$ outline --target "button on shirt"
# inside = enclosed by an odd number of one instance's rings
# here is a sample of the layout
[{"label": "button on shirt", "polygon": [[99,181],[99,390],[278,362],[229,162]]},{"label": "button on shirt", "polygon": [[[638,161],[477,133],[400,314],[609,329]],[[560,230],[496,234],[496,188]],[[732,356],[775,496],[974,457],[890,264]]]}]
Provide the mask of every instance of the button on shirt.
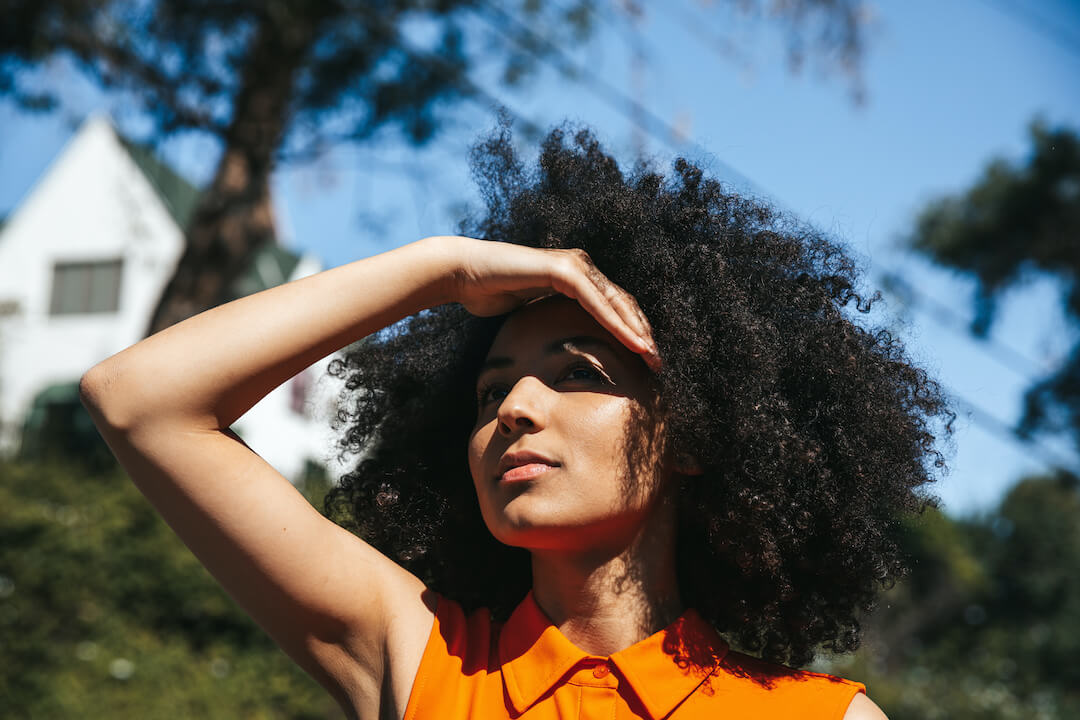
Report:
[{"label": "button on shirt", "polygon": [[730,650],[726,643],[696,611],[688,610],[668,627],[643,640],[608,657],[590,655],[573,644],[551,623],[530,592],[505,623],[494,622],[485,608],[466,615],[457,603],[439,594],[434,621],[405,712],[405,720],[464,720],[468,718],[507,718],[529,720],[628,720],[632,718],[691,720],[710,718],[777,718],[841,720],[854,695],[866,689],[861,684],[822,674],[796,670],[764,662]]}]

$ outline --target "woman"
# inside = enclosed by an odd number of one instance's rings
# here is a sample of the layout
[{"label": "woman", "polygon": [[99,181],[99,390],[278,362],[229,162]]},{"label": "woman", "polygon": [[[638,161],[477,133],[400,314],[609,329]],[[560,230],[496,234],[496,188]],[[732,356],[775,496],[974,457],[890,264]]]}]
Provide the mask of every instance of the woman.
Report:
[{"label": "woman", "polygon": [[[815,648],[849,651],[858,643],[857,616],[901,569],[891,531],[902,514],[920,509],[928,462],[941,466],[929,425],[949,413],[936,385],[909,363],[892,337],[861,330],[841,310],[855,295],[853,264],[831,241],[723,188],[681,159],[671,182],[644,169],[627,179],[587,132],[555,131],[545,140],[538,170],[530,174],[518,162],[504,133],[479,145],[473,160],[489,209],[466,236],[430,238],[217,307],[152,336],[94,367],[81,380],[82,395],[104,437],[144,494],[210,571],[291,657],[329,690],[352,718],[554,717],[777,717],[884,718],[857,683],[789,669],[810,661]],[[364,455],[326,500],[332,524],[227,428],[254,403],[298,370],[365,336],[331,367],[352,395],[342,447]]]}]

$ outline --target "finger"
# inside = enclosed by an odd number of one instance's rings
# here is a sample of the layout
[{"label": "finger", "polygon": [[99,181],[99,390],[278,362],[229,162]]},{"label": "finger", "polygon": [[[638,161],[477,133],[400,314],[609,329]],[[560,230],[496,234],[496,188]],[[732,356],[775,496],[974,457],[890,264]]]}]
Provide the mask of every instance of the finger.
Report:
[{"label": "finger", "polygon": [[622,343],[643,356],[643,361],[655,372],[660,372],[662,363],[657,347],[651,333],[651,326],[632,295],[611,281],[599,271],[585,252],[570,250],[550,278],[551,286],[561,293],[576,300]]},{"label": "finger", "polygon": [[640,353],[648,366],[655,372],[659,372],[661,368],[661,362],[658,348],[653,337],[651,326],[636,300],[631,294],[619,286],[609,281],[601,275],[602,280],[608,284],[607,288],[602,291],[608,300],[621,316],[634,330],[639,340],[644,341],[645,351],[635,347],[630,348]]},{"label": "finger", "polygon": [[642,321],[642,316],[632,295],[604,275],[595,265],[587,255],[582,255],[584,270],[587,276],[600,291],[620,316],[634,329],[636,334],[643,339],[648,340],[648,328]]},{"label": "finger", "polygon": [[646,340],[651,346],[655,346],[650,325],[633,296],[624,290],[619,288],[618,296],[613,301],[620,313],[624,317],[630,318],[632,324],[639,336]]},{"label": "finger", "polygon": [[609,302],[626,322],[632,327],[639,338],[644,341],[647,348],[647,352],[656,356],[658,352],[652,333],[652,328],[633,295],[607,278],[593,266],[590,270],[590,277],[599,288]]},{"label": "finger", "polygon": [[644,360],[654,372],[659,372],[661,365],[659,350],[652,333],[652,329],[645,315],[640,309],[633,297],[627,294],[623,302],[627,303],[635,314],[642,329],[640,337],[645,340],[648,346],[648,350],[642,354]]},{"label": "finger", "polygon": [[[640,333],[631,319],[634,315],[625,310],[621,311],[616,307],[617,287],[595,270],[591,271],[581,265],[581,261],[574,261],[565,266],[553,279],[552,285],[561,293],[574,299],[604,327],[626,346],[638,353],[648,353],[653,350],[649,343]],[[612,289],[605,291],[598,286],[598,282],[605,282]]]}]

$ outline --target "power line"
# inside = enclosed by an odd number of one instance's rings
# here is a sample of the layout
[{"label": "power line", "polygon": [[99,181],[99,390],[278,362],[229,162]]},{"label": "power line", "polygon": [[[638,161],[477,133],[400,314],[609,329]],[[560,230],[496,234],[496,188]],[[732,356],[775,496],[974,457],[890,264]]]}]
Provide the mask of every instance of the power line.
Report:
[{"label": "power line", "polygon": [[[952,397],[974,423],[991,433],[1008,440],[1037,456],[1049,467],[1060,467],[1079,475],[1076,458],[1068,458],[1034,437],[1023,437],[1018,434],[1015,427],[963,396],[953,393]],[[906,306],[918,311],[944,327],[961,328],[968,336],[969,323],[953,309],[920,291],[897,274],[884,274],[881,282],[888,291],[899,297]],[[1038,381],[1029,372],[1038,367],[1038,363],[1008,345],[986,338],[979,341],[978,350],[1018,373],[1031,385]]]},{"label": "power line", "polygon": [[1063,31],[1061,27],[1040,16],[1024,10],[1018,4],[1004,0],[980,0],[983,4],[987,5],[1008,16],[1013,20],[1027,26],[1031,30],[1049,39],[1063,49],[1080,58],[1080,38]]},{"label": "power line", "polygon": [[[886,272],[880,276],[880,284],[907,307],[922,313],[944,327],[960,329],[970,335],[970,322],[954,309],[918,289],[899,274]],[[1019,374],[1032,384],[1038,380],[1031,374],[1043,372],[1042,364],[1006,344],[989,337],[978,338],[980,350],[1006,367]]]},{"label": "power line", "polygon": [[[606,102],[632,121],[640,117],[646,121],[645,130],[659,140],[677,149],[684,143],[699,147],[690,140],[682,138],[670,125],[623,92],[577,65],[553,42],[529,29],[507,13],[485,1],[481,0],[481,4],[546,48],[548,55],[541,54],[510,37],[545,62],[549,56],[555,57],[560,65],[557,69],[587,84],[590,89]],[[1070,468],[1072,462],[1065,459],[1050,447],[1033,438],[1023,439],[1017,436],[1009,424],[962,397],[953,395],[966,409],[975,423],[1021,447],[1038,455],[1048,466]],[[725,166],[757,192],[761,192],[754,183],[730,166]],[[484,20],[505,35],[506,31],[493,21],[481,15]]]},{"label": "power line", "polygon": [[[684,137],[665,121],[651,112],[642,104],[574,63],[555,43],[526,27],[500,8],[494,7],[484,0],[480,0],[481,4],[544,46],[549,54],[542,54],[510,35],[511,40],[545,62],[550,62],[547,57],[554,56],[561,65],[558,70],[586,83],[604,101],[632,121],[643,119],[646,123],[642,128],[655,138],[677,150],[688,144],[701,154],[703,149],[690,139]],[[1072,467],[1072,462],[1035,438],[1021,439],[1009,424],[961,396],[954,395],[975,423],[1039,456],[1047,466],[1065,468],[1078,475]],[[501,100],[491,95],[467,78],[461,78],[462,87],[474,95],[498,107],[505,108],[514,120],[535,129],[538,124],[508,109]],[[444,59],[430,53],[415,50],[401,39],[395,27],[391,27],[398,44],[409,56],[424,62],[441,64],[445,70],[449,64]],[[719,161],[728,173],[737,177],[745,185],[756,193],[767,196],[754,182],[727,164]],[[1002,357],[1014,355],[1009,361],[1010,365],[1017,363],[1028,364],[1032,362],[1014,351],[997,351]],[[503,35],[508,35],[503,28],[488,18],[478,15]],[[918,293],[908,284],[913,294]]]},{"label": "power line", "polygon": [[[557,70],[584,85],[597,97],[633,123],[640,122],[643,130],[659,141],[677,151],[693,150],[697,155],[704,156],[710,155],[702,147],[644,105],[572,60],[558,44],[530,28],[508,12],[486,0],[479,0],[478,5],[483,7],[500,21],[479,12],[477,17],[543,62],[553,65]],[[717,163],[724,174],[755,195],[769,197],[760,186],[735,168],[716,158]],[[530,39],[531,43],[525,43],[506,30],[506,26],[513,26],[516,32]],[[543,48],[545,52],[538,52],[532,44]]]},{"label": "power line", "polygon": [[685,8],[681,2],[677,0],[662,5],[666,17],[677,22],[685,31],[708,49],[728,62],[734,63],[744,71],[752,69],[751,63],[733,42],[721,36],[714,34],[704,26],[700,18]]},{"label": "power line", "polygon": [[954,394],[953,399],[961,406],[961,410],[968,414],[975,423],[993,434],[1013,442],[1036,456],[1049,468],[1062,468],[1075,475],[1080,476],[1080,469],[1075,458],[1068,458],[1044,443],[1033,438],[1025,439],[1018,437],[1015,430],[1011,425],[967,399]]}]

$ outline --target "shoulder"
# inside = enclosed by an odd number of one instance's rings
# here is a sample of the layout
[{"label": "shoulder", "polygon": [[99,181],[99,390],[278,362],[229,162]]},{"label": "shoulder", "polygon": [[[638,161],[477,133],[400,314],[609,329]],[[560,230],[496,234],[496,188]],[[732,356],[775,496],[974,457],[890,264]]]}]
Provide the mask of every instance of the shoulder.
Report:
[{"label": "shoulder", "polygon": [[486,607],[467,611],[457,601],[433,590],[427,590],[426,598],[433,610],[433,618],[424,625],[424,642],[420,644],[420,653],[416,655],[414,671],[409,677],[415,676],[418,669],[421,674],[448,672],[456,674],[469,674],[481,669],[487,670],[492,661],[492,654],[502,624],[493,620],[491,613]]},{"label": "shoulder", "polygon": [[726,693],[737,695],[748,708],[752,707],[766,714],[789,716],[824,718],[835,720],[883,720],[884,714],[865,714],[868,707],[874,711],[878,708],[865,697],[865,686],[861,683],[824,673],[794,669],[783,665],[771,663],[731,650],[722,659],[717,675]]},{"label": "shoulder", "polygon": [[384,671],[380,696],[383,702],[389,702],[391,714],[395,717],[401,717],[411,691],[413,682],[428,644],[438,606],[442,604],[436,593],[425,588],[419,593],[419,601],[403,602],[394,605],[387,616],[384,651]]},{"label": "shoulder", "polygon": [[854,696],[842,720],[888,720],[887,717],[881,709],[863,693],[859,693]]},{"label": "shoulder", "polygon": [[[426,644],[407,680],[396,694],[398,717],[413,720],[422,717],[458,718],[495,716],[488,706],[493,698],[497,698],[500,708],[503,701],[501,677],[497,671],[497,643],[502,623],[494,620],[488,608],[467,610],[458,602],[440,593],[429,591],[435,604],[434,615]],[[485,710],[479,711],[477,703],[481,704]]]}]

